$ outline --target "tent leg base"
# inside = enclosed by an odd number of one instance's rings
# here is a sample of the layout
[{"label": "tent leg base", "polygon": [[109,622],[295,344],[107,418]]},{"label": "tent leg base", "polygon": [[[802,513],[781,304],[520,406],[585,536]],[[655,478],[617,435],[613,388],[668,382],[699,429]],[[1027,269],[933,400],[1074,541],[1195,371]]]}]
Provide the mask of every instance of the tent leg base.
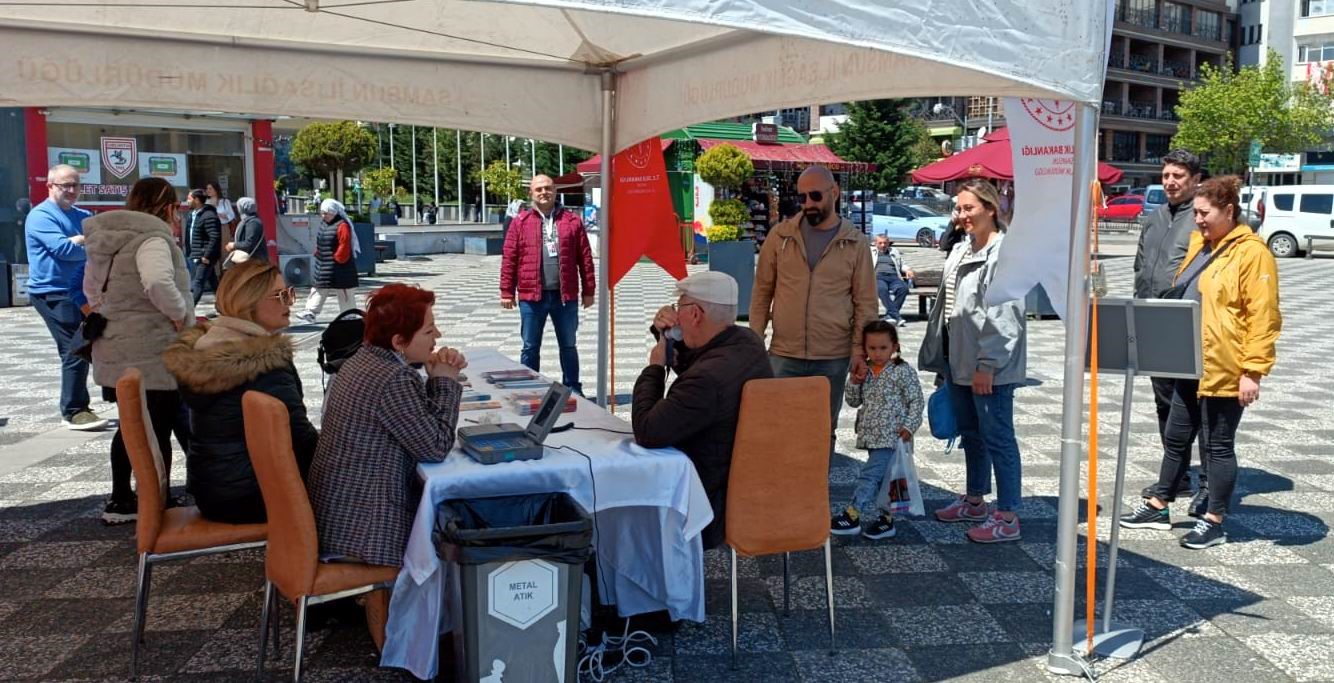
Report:
[{"label": "tent leg base", "polygon": [[[1110,630],[1101,632],[1096,631],[1093,638],[1092,655],[1098,657],[1120,659],[1132,659],[1139,653],[1144,641],[1144,631],[1124,624],[1113,622]],[[1075,652],[1088,657],[1086,621],[1078,620],[1074,623],[1073,640]]]}]

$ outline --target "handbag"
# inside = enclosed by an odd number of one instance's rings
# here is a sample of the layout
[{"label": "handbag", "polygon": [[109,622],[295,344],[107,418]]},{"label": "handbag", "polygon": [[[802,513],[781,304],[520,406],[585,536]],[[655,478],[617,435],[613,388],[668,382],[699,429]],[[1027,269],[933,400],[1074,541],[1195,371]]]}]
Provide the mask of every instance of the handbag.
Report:
[{"label": "handbag", "polygon": [[[108,320],[98,312],[94,311],[84,317],[76,334],[76,339],[82,340],[72,354],[90,363],[92,363],[92,349],[94,342],[104,335]],[[111,258],[101,290],[102,295],[106,293],[116,254],[113,254]]]},{"label": "handbag", "polygon": [[250,253],[237,249],[233,249],[223,260],[220,267],[225,271],[231,267],[248,261],[250,257]]},{"label": "handbag", "polygon": [[1221,249],[1211,253],[1206,262],[1188,278],[1181,282],[1177,282],[1160,294],[1159,298],[1166,299],[1180,300],[1185,298],[1188,289],[1211,264],[1213,260],[1229,249],[1236,241],[1230,242]]},{"label": "handbag", "polygon": [[931,434],[934,438],[946,441],[945,452],[948,453],[952,450],[959,435],[959,431],[952,403],[949,384],[948,380],[934,390],[927,402],[927,416]]}]

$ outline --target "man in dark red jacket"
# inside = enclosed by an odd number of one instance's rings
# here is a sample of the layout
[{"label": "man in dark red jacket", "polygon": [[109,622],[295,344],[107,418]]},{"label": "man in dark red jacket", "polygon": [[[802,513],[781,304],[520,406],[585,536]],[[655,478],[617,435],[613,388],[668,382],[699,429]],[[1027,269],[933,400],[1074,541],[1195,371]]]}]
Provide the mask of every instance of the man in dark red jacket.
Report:
[{"label": "man in dark red jacket", "polygon": [[595,280],[591,249],[581,218],[575,213],[557,205],[553,181],[546,175],[533,176],[530,186],[532,205],[513,219],[505,239],[500,277],[501,307],[512,310],[517,299],[521,315],[522,364],[536,371],[540,370],[540,351],[546,320],[549,315],[555,328],[562,372],[562,383],[573,391],[582,394],[576,338],[578,323],[578,305],[589,308],[594,304]]}]

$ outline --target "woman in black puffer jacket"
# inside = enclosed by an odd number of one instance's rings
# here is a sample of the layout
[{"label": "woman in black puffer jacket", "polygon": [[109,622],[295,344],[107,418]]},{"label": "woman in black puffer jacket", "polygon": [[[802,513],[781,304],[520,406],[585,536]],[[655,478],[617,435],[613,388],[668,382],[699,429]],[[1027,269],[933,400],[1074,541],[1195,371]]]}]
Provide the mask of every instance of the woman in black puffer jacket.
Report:
[{"label": "woman in black puffer jacket", "polygon": [[301,383],[294,364],[292,341],[280,332],[289,325],[294,290],[287,286],[277,268],[267,262],[247,261],[228,270],[217,291],[217,309],[222,315],[208,324],[186,330],[164,353],[165,366],[175,377],[184,401],[191,407],[193,433],[187,458],[187,484],[204,518],[225,523],[252,523],[266,521],[265,508],[247,448],[241,402],[244,393],[253,389],[273,396],[284,402],[289,412],[293,446],[301,475],[305,476],[317,445],[318,433],[307,418]]}]

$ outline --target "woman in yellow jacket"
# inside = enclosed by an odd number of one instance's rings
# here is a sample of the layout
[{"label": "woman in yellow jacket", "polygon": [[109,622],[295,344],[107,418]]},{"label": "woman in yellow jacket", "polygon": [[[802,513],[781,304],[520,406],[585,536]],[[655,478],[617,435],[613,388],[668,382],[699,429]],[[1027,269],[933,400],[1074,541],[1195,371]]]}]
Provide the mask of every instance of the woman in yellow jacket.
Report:
[{"label": "woman in yellow jacket", "polygon": [[1275,347],[1281,328],[1277,266],[1265,243],[1245,224],[1239,224],[1241,180],[1234,175],[1207,180],[1199,186],[1194,199],[1195,232],[1176,276],[1173,290],[1182,298],[1201,302],[1203,373],[1201,380],[1178,380],[1163,438],[1165,452],[1154,494],[1121,520],[1122,527],[1171,529],[1168,507],[1174,483],[1184,476],[1189,464],[1191,443],[1201,434],[1209,483],[1207,511],[1180,543],[1186,548],[1199,549],[1227,542],[1223,527],[1236,480],[1235,436],[1243,410],[1259,399],[1261,378],[1269,373],[1275,363]]}]

